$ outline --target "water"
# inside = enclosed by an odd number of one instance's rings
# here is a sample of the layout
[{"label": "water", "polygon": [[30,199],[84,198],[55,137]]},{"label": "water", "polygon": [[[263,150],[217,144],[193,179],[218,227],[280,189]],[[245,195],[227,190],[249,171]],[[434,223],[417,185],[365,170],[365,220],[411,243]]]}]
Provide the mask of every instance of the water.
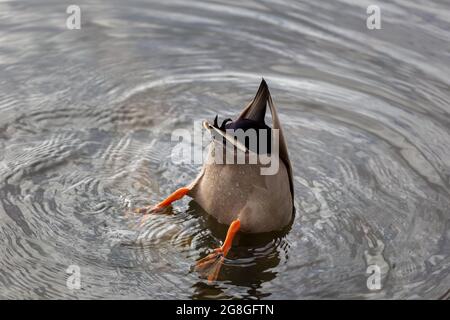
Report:
[{"label": "water", "polygon": [[[82,30],[67,30],[65,25],[67,1],[0,2],[0,298],[274,298],[444,298],[450,287],[450,41],[450,6],[447,1],[381,1],[382,30],[366,29],[366,9],[373,1],[265,1],[251,2],[171,1],[166,4],[142,1],[77,1],[82,11]],[[217,246],[224,237],[227,228],[218,224],[187,199],[174,204],[172,215],[151,216],[143,228],[137,227],[137,217],[123,215],[129,208],[154,203],[196,177],[199,165],[173,165],[170,155],[174,144],[170,139],[175,128],[193,129],[193,121],[235,116],[253,96],[263,75],[268,82],[285,130],[294,172],[296,215],[292,225],[282,233],[252,236],[240,235],[223,268],[218,281],[210,285],[191,269],[195,261]],[[366,285],[368,265],[378,264],[382,277],[382,290],[370,291]],[[66,284],[70,264],[80,266],[81,290],[69,290]]]}]

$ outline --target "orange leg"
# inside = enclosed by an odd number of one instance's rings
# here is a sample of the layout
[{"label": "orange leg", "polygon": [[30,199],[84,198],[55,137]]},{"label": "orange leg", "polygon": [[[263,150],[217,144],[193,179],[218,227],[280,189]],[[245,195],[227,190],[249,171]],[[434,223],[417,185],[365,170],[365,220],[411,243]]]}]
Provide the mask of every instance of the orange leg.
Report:
[{"label": "orange leg", "polygon": [[190,189],[186,187],[182,187],[177,190],[170,195],[165,199],[156,205],[152,207],[147,207],[136,209],[135,213],[142,213],[147,214],[152,213],[156,213],[161,211],[167,207],[173,202],[182,198],[190,191]]},{"label": "orange leg", "polygon": [[209,282],[215,281],[217,278],[224,260],[230,249],[232,245],[233,240],[236,234],[240,228],[240,220],[236,218],[231,224],[228,230],[225,240],[223,244],[220,248],[215,249],[213,253],[210,254],[196,263],[195,271],[202,271],[207,273],[207,278]]}]

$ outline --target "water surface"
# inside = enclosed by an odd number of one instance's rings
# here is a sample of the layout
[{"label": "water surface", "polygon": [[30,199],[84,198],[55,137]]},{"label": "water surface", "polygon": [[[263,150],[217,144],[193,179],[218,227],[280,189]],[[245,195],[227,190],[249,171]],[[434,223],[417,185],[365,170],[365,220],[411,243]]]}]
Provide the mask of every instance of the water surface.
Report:
[{"label": "water surface", "polygon": [[[287,299],[334,298],[443,298],[450,288],[450,6],[447,1],[379,1],[381,9],[382,30],[366,29],[366,9],[373,1],[169,1],[165,4],[151,1],[77,1],[82,11],[82,30],[66,30],[66,8],[74,1],[2,1],[0,10],[0,298],[118,298],[123,299],[212,298]],[[175,204],[170,215],[151,216],[144,228],[136,228],[137,219],[123,214],[130,208],[153,203],[195,178],[200,165],[174,165],[171,159],[171,133],[177,128],[193,130],[194,120],[234,117],[253,96],[263,75],[268,82],[284,128],[294,172],[296,215],[291,226],[279,234],[238,237],[217,282],[209,284],[191,269],[195,261],[219,245],[227,232],[187,198]],[[378,264],[382,272],[382,290],[372,291],[366,287],[368,265]],[[68,290],[66,268],[76,264],[81,270],[81,290]]]}]

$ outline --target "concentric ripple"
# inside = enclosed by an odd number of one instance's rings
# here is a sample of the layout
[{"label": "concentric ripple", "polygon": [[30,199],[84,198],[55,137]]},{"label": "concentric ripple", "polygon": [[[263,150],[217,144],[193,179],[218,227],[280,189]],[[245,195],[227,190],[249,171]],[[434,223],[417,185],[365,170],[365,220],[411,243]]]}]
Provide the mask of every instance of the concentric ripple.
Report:
[{"label": "concentric ripple", "polygon": [[[450,6],[441,1],[416,2],[395,0],[381,4],[382,30],[366,29],[366,2],[345,0],[300,2],[287,0],[235,2],[207,1],[171,1],[165,4],[140,1],[94,3],[81,1],[83,21],[81,30],[71,31],[65,27],[66,7],[58,1],[0,2],[0,298],[135,298],[139,299],[204,298],[447,298],[450,285],[450,55]],[[227,227],[219,224],[188,198],[176,203],[167,214],[149,216],[143,224],[140,216],[131,213],[133,208],[154,203],[196,177],[200,166],[193,164],[175,165],[171,159],[173,129],[194,130],[194,120],[234,117],[254,94],[262,75],[268,82],[284,128],[294,172],[296,214],[292,224],[282,232],[258,235],[239,234],[217,280],[213,285],[192,270],[196,261],[221,244]],[[371,291],[367,285],[368,265],[379,265],[383,288]],[[68,268],[74,265],[80,268],[81,289],[71,289]]]}]

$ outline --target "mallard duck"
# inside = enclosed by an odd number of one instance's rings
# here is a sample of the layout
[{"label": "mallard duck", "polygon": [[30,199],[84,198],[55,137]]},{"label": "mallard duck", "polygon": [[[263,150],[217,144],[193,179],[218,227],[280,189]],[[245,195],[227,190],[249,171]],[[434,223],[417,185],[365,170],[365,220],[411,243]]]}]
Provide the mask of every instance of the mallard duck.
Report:
[{"label": "mallard duck", "polygon": [[[258,233],[281,230],[290,223],[294,213],[292,168],[277,111],[273,102],[266,82],[263,78],[255,97],[244,109],[236,120],[227,119],[219,126],[216,115],[213,125],[204,120],[203,126],[211,132],[213,138],[209,148],[208,158],[196,179],[187,186],[177,190],[164,200],[154,206],[136,210],[137,212],[147,214],[161,212],[172,203],[187,195],[191,197],[209,214],[215,217],[219,223],[230,225],[223,245],[204,258],[198,261],[195,269],[199,271],[206,271],[209,280],[213,282],[217,277],[224,259],[231,248],[233,240],[237,232]],[[263,155],[270,156],[279,163],[277,169],[273,174],[262,174],[262,168],[267,167],[259,160],[250,164],[249,158],[255,154],[259,156]],[[258,141],[257,145],[250,144],[248,140],[236,138],[235,132],[246,133],[250,130],[254,130]],[[233,162],[217,161],[217,154],[222,156],[231,150],[226,146],[231,144],[231,149],[234,153]],[[272,118],[272,129],[264,122],[268,104]],[[235,152],[239,149],[244,155],[246,163],[237,164]],[[264,131],[268,134],[259,134]]]}]

